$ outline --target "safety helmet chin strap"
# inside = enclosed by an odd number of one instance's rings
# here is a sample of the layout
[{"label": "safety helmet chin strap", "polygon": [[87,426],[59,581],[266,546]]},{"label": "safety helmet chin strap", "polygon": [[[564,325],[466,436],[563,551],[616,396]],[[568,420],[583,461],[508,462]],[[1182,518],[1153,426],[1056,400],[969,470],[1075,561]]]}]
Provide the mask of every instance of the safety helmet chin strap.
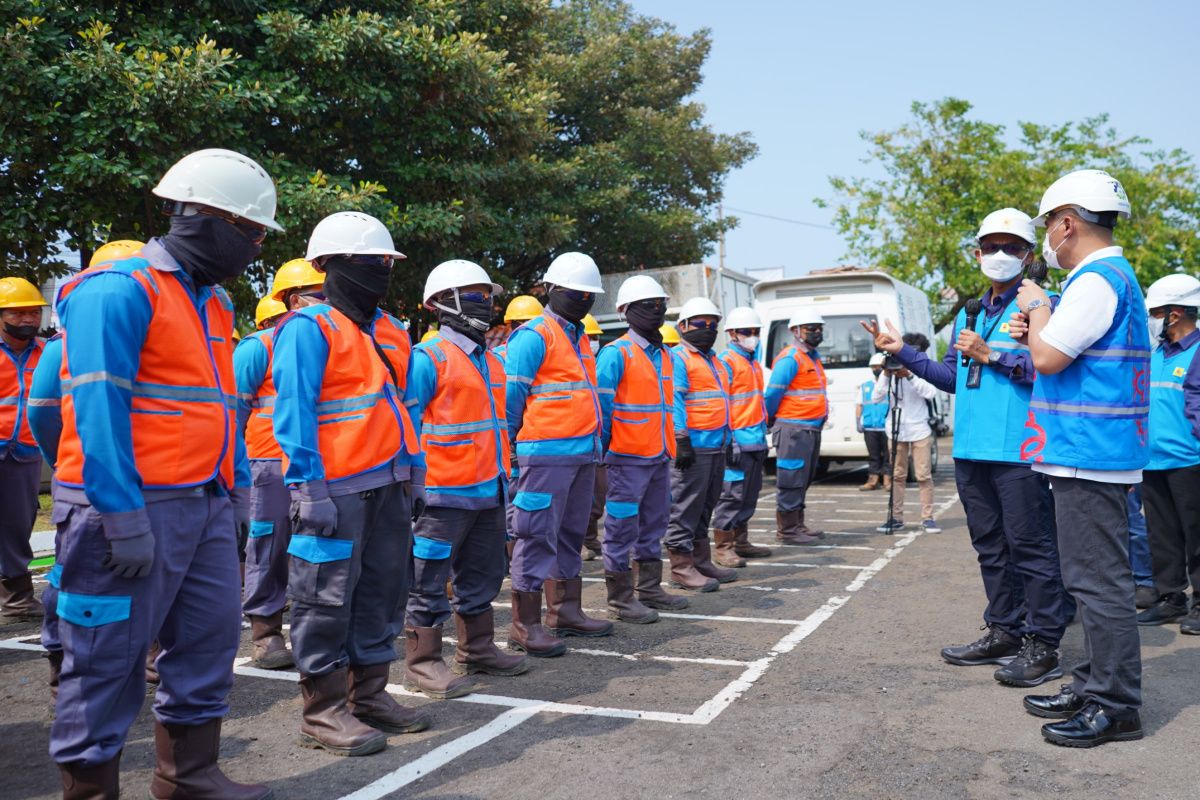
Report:
[{"label": "safety helmet chin strap", "polygon": [[435,299],[432,304],[436,308],[447,313],[463,318],[473,328],[478,331],[486,331],[490,329],[489,321],[480,320],[466,315],[461,308],[460,293],[460,289],[456,287],[452,289],[455,306],[454,308],[447,306]]}]

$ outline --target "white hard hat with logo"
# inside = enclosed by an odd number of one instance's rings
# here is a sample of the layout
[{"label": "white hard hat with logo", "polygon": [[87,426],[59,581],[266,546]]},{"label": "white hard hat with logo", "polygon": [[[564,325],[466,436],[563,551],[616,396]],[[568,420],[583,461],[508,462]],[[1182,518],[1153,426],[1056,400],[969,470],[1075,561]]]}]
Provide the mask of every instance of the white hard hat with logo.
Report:
[{"label": "white hard hat with logo", "polygon": [[569,289],[600,294],[604,293],[598,266],[590,256],[577,252],[569,252],[557,256],[550,264],[543,278],[544,282]]},{"label": "white hard hat with logo", "polygon": [[310,261],[329,255],[378,255],[405,258],[404,254],[396,250],[391,234],[383,223],[373,216],[359,212],[337,212],[322,219],[315,227],[310,237],[305,258]]},{"label": "white hard hat with logo", "polygon": [[825,323],[821,314],[812,306],[806,306],[794,312],[788,323],[788,329],[800,326],[813,325],[824,325]]},{"label": "white hard hat with logo", "polygon": [[1033,245],[1037,245],[1037,238],[1032,220],[1026,213],[1014,208],[1004,208],[989,214],[983,219],[976,237],[978,241],[991,234],[1002,233],[1014,235]]},{"label": "white hard hat with logo", "polygon": [[252,159],[239,153],[224,149],[215,148],[197,151],[185,156],[169,168],[152,191],[156,196],[180,203],[199,204],[228,212],[247,220],[277,231],[284,230],[275,220],[277,198],[275,184],[265,169]]},{"label": "white hard hat with logo", "polygon": [[741,329],[759,329],[763,326],[761,319],[755,310],[749,307],[743,306],[733,308],[724,321],[723,330],[727,331]]},{"label": "white hard hat with logo", "polygon": [[722,315],[720,311],[712,301],[703,297],[697,297],[689,300],[683,305],[678,316],[678,321],[682,321],[701,316],[714,316],[720,318]]},{"label": "white hard hat with logo", "polygon": [[1131,204],[1121,183],[1103,170],[1085,169],[1072,172],[1059,178],[1044,192],[1039,205],[1039,216],[1032,221],[1035,226],[1044,226],[1046,217],[1049,213],[1067,206],[1076,206],[1092,213],[1113,212],[1124,218],[1131,217]]},{"label": "white hard hat with logo", "polygon": [[640,300],[660,298],[665,299],[669,297],[659,282],[649,275],[633,275],[625,280],[618,289],[616,304],[618,311],[629,304]]},{"label": "white hard hat with logo", "polygon": [[438,264],[427,277],[423,295],[423,303],[427,308],[431,308],[430,302],[435,297],[449,290],[458,289],[476,285],[486,285],[491,287],[493,297],[502,294],[502,287],[492,281],[484,269],[473,262],[462,259],[455,259]]},{"label": "white hard hat with logo", "polygon": [[1172,274],[1159,279],[1150,286],[1145,296],[1145,305],[1148,310],[1170,306],[1193,307],[1200,308],[1200,280],[1190,275],[1184,274]]},{"label": "white hard hat with logo", "polygon": [[886,359],[885,354],[876,352],[870,357],[868,366],[872,367],[877,366],[884,366]]}]

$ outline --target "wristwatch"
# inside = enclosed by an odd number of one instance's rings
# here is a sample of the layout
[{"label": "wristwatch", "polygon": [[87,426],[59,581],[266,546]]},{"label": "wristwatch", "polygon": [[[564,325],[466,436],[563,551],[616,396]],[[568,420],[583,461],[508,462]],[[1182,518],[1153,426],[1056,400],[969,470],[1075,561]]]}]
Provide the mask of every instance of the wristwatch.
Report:
[{"label": "wristwatch", "polygon": [[989,353],[987,364],[994,367],[1000,365],[1001,354],[998,350],[992,349]]},{"label": "wristwatch", "polygon": [[1048,305],[1048,303],[1040,298],[1036,298],[1028,304],[1025,310],[1026,314],[1038,308],[1043,307]]}]

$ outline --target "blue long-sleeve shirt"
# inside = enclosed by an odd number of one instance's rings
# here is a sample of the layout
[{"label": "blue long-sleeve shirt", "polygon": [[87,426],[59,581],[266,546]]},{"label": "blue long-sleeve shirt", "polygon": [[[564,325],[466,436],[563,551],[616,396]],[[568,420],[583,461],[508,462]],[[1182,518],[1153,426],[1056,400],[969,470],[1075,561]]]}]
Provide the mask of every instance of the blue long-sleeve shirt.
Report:
[{"label": "blue long-sleeve shirt", "polygon": [[689,436],[695,452],[721,450],[731,441],[727,396],[725,425],[711,430],[701,430],[689,428],[687,424],[686,394],[691,391],[690,382],[683,355],[685,348],[700,355],[713,374],[713,378],[720,386],[720,381],[717,371],[727,369],[711,350],[703,354],[685,341],[672,348],[674,387],[674,424],[676,437]]},{"label": "blue long-sleeve shirt", "polygon": [[32,376],[26,377],[27,366],[33,355],[43,350],[44,344],[40,339],[34,337],[22,351],[16,353],[0,338],[0,358],[9,361],[8,367],[14,370],[18,391],[13,428],[8,438],[0,441],[0,458],[6,458],[21,462],[29,462],[39,460],[39,447],[20,443],[19,438],[23,424],[29,417],[29,394],[30,386],[26,383],[32,381]]},{"label": "blue long-sleeve shirt", "polygon": [[[605,464],[638,464],[654,463],[670,459],[664,442],[664,453],[650,458],[626,455],[617,455],[607,451],[611,437],[613,408],[616,391],[624,376],[625,359],[618,344],[611,343],[601,349],[597,359],[597,389],[601,412],[601,434],[602,446],[605,452],[604,458]],[[632,329],[627,334],[633,345],[642,349],[650,360],[658,375],[662,376],[664,355],[668,352],[666,346],[653,344]],[[663,400],[671,408],[673,417],[674,397],[667,397]]]},{"label": "blue long-sleeve shirt", "polygon": [[244,446],[246,425],[254,412],[253,402],[266,379],[271,367],[271,360],[267,346],[262,339],[273,336],[273,328],[262,331],[258,331],[244,338],[235,349],[233,359],[235,379],[237,387],[237,429],[239,438]]},{"label": "blue long-sleeve shirt", "polygon": [[44,459],[50,465],[56,464],[58,447],[62,429],[61,402],[62,393],[61,389],[62,337],[58,334],[46,342],[32,377],[29,391],[28,410],[29,425]]},{"label": "blue long-sleeve shirt", "polygon": [[[756,425],[742,428],[733,428],[733,438],[740,450],[750,452],[768,449],[767,438],[768,427],[764,413],[764,419]],[[748,351],[736,342],[731,342],[727,348],[717,356],[725,366],[731,389],[734,374],[733,365],[733,359],[741,359],[747,361],[752,368],[756,360],[756,353]]]},{"label": "blue long-sleeve shirt", "polygon": [[[1185,416],[1190,424],[1194,436],[1200,440],[1200,358],[1193,358],[1190,364],[1183,383]],[[1177,341],[1163,341],[1159,346],[1163,348],[1165,354],[1168,358],[1190,347],[1200,336],[1200,330],[1195,330]]]},{"label": "blue long-sleeve shirt", "polygon": [[[547,308],[542,316],[528,322],[513,332],[508,340],[505,361],[506,379],[506,416],[511,441],[516,442],[516,453],[523,463],[571,464],[576,463],[590,463],[598,460],[600,444],[600,424],[597,418],[596,432],[590,434],[529,442],[517,442],[532,387],[546,355],[545,342],[536,329],[545,324],[545,317],[553,319],[562,327],[582,363],[579,348],[583,332],[583,324],[569,322]],[[594,398],[595,412],[599,418],[599,403]]]},{"label": "blue long-sleeve shirt", "polygon": [[[797,360],[792,357],[781,359],[777,357],[772,367],[770,378],[764,392],[764,401],[769,419],[775,419],[779,407],[788,389],[800,369]],[[804,425],[810,427],[819,427],[824,424],[824,420],[794,419],[778,418],[780,423]],[[820,361],[820,355],[818,351],[810,348],[806,354],[815,361]]]}]

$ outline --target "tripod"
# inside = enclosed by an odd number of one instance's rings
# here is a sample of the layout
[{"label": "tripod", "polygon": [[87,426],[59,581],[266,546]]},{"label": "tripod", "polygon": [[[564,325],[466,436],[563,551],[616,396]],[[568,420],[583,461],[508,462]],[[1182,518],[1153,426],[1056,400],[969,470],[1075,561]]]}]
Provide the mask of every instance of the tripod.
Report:
[{"label": "tripod", "polygon": [[886,522],[875,530],[893,535],[898,522],[895,518],[893,508],[896,480],[894,476],[897,452],[897,446],[902,410],[899,403],[900,391],[900,384],[895,373],[889,373],[889,402],[891,415],[891,434],[889,443],[890,457],[890,467],[893,477],[889,483],[888,508],[888,514]]}]

